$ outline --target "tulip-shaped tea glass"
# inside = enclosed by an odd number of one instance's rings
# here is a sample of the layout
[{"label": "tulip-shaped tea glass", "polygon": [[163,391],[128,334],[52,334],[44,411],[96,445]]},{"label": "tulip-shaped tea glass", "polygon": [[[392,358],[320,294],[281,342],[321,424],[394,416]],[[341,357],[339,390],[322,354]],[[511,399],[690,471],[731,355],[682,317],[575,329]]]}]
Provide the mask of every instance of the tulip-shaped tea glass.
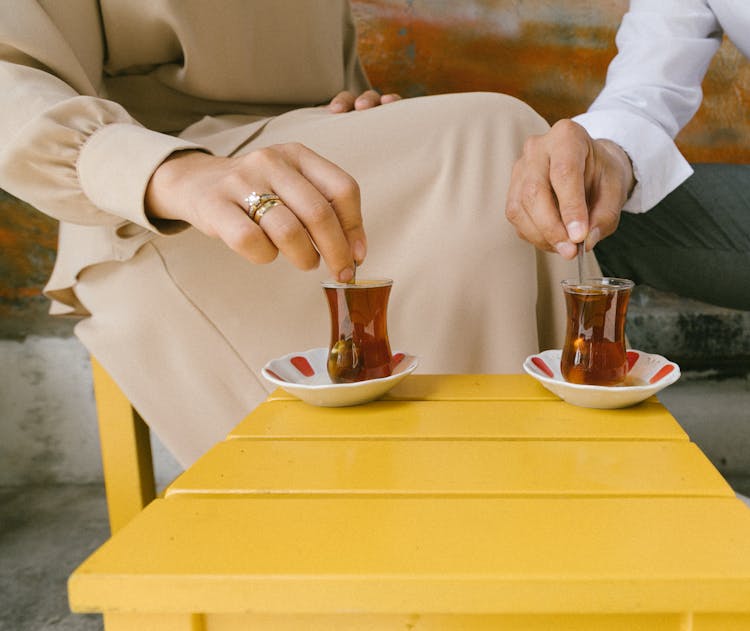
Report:
[{"label": "tulip-shaped tea glass", "polygon": [[566,303],[567,319],[566,335],[561,357],[561,372],[566,381],[578,384],[606,386],[615,386],[624,384],[628,369],[625,341],[625,325],[627,308],[631,290],[634,284],[631,280],[605,277],[589,279],[561,281]]},{"label": "tulip-shaped tea glass", "polygon": [[385,377],[391,375],[391,353],[387,328],[387,307],[392,284],[390,279],[375,280],[358,280],[354,283],[322,282],[330,311],[331,333],[327,366],[330,379],[335,383],[345,383]]}]

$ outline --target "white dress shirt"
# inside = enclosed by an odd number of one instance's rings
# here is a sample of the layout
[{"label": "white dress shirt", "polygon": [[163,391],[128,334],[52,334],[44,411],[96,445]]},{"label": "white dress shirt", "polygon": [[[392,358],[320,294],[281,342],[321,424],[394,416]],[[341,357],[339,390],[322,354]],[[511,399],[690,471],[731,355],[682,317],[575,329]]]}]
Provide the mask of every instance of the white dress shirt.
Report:
[{"label": "white dress shirt", "polygon": [[585,127],[593,138],[608,138],[622,146],[632,160],[637,184],[624,209],[633,212],[648,211],[692,174],[691,168],[672,140],[698,110],[702,99],[701,84],[711,60],[719,48],[724,33],[746,57],[750,57],[750,0],[631,0],[629,10],[624,16],[616,37],[618,52],[608,69],[605,87],[586,113],[572,119]]}]

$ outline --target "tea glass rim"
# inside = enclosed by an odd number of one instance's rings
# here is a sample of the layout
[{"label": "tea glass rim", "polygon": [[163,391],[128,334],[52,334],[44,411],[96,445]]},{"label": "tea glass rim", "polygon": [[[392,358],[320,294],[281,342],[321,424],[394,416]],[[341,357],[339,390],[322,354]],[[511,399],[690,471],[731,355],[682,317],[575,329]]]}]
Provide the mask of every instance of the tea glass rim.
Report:
[{"label": "tea glass rim", "polygon": [[379,279],[357,279],[355,283],[348,283],[330,280],[321,281],[321,286],[325,288],[358,290],[382,287],[393,286],[393,280],[389,278],[381,278]]},{"label": "tea glass rim", "polygon": [[603,276],[601,277],[591,277],[580,280],[578,278],[561,280],[560,284],[565,292],[583,294],[590,290],[596,293],[608,292],[612,293],[627,290],[631,290],[635,285],[634,281],[624,278]]}]

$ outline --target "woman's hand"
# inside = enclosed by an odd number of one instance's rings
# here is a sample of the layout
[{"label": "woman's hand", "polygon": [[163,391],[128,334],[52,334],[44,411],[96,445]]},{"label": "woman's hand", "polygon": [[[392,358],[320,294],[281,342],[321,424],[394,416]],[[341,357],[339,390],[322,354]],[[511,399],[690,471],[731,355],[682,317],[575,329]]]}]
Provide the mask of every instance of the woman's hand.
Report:
[{"label": "woman's hand", "polygon": [[373,90],[368,90],[357,97],[352,93],[348,91],[343,91],[336,95],[327,106],[329,110],[335,113],[342,113],[354,110],[363,110],[397,101],[401,99],[400,95],[393,93],[382,95]]},{"label": "woman's hand", "polygon": [[[337,166],[301,144],[289,143],[263,148],[237,157],[223,158],[196,151],[178,152],[161,164],[150,179],[145,198],[147,213],[154,218],[186,221],[208,236],[220,238],[233,250],[253,263],[270,263],[281,251],[298,269],[306,270],[318,267],[321,256],[334,278],[346,283],[354,276],[354,266],[362,263],[366,254],[366,239],[361,216],[359,187],[353,178]],[[268,210],[257,223],[249,218],[245,198],[253,192],[277,194],[283,203]]]},{"label": "woman's hand", "polygon": [[619,222],[620,213],[635,184],[632,166],[626,153],[620,146],[610,140],[592,139],[583,127],[570,120],[558,121],[546,134],[527,138],[522,155],[513,167],[506,208],[506,216],[521,237],[543,250],[556,251],[568,260],[576,256],[576,243],[585,242],[588,251],[600,240],[614,232]]}]

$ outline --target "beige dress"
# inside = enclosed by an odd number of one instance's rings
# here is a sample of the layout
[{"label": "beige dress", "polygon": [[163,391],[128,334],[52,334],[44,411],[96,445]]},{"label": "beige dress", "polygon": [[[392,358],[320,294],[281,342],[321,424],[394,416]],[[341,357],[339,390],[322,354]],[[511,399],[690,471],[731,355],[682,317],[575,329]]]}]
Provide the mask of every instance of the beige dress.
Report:
[{"label": "beige dress", "polygon": [[359,93],[368,86],[356,56],[356,38],[345,0],[223,0],[220,4],[194,0],[72,0],[68,2],[21,0],[0,5],[0,186],[61,221],[58,258],[46,291],[53,300],[52,312],[84,315],[75,333],[116,379],[141,414],[183,465],[189,464],[241,420],[271,390],[259,373],[266,361],[282,354],[328,344],[328,313],[320,283],[326,271],[300,272],[281,258],[269,265],[252,265],[215,240],[177,222],[154,225],[144,214],[143,195],[152,171],[173,151],[199,146],[218,155],[233,155],[280,142],[300,141],[348,171],[360,183],[369,254],[358,275],[394,279],[388,320],[392,347],[419,355],[421,372],[519,373],[525,355],[559,344],[565,317],[558,280],[574,274],[574,266],[523,243],[503,216],[511,167],[528,135],[545,132],[547,123],[521,101],[502,95],[481,93],[414,98],[360,112],[333,114],[320,106],[343,88]]}]

